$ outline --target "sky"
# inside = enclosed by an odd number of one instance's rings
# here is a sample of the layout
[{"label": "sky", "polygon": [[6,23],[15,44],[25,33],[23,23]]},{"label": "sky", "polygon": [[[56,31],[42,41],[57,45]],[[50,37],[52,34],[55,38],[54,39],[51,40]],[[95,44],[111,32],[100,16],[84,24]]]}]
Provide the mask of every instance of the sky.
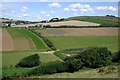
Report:
[{"label": "sky", "polygon": [[48,20],[54,17],[63,18],[65,18],[75,16],[98,16],[113,15],[117,16],[118,14],[118,3],[116,2],[3,2],[1,6],[0,4],[0,10],[2,7],[2,14],[0,14],[0,17],[15,19],[20,20],[35,21]]}]

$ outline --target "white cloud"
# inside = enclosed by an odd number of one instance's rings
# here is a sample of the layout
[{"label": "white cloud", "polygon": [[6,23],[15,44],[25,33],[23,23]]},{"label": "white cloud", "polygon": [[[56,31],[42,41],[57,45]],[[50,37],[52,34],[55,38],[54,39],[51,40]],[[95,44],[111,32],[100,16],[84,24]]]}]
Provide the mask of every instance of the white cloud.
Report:
[{"label": "white cloud", "polygon": [[15,11],[11,11],[11,13],[15,13]]},{"label": "white cloud", "polygon": [[44,14],[43,15],[47,13],[46,11],[40,11],[40,14]]},{"label": "white cloud", "polygon": [[30,15],[28,14],[22,14],[23,17],[28,17]]},{"label": "white cloud", "polygon": [[55,13],[55,11],[50,11],[50,13]]},{"label": "white cloud", "polygon": [[22,18],[22,16],[17,16],[18,18]]},{"label": "white cloud", "polygon": [[87,12],[91,13],[94,12],[91,6],[87,4],[83,4],[85,5],[78,3],[74,4],[72,4],[65,8],[64,7],[64,11],[68,11],[66,12],[71,11],[75,12],[79,10],[81,13],[89,13]]},{"label": "white cloud", "polygon": [[70,8],[64,8],[64,11],[71,11]]},{"label": "white cloud", "polygon": [[95,9],[99,10],[108,11],[117,11],[117,8],[116,8],[112,6],[99,6]]},{"label": "white cloud", "polygon": [[76,13],[74,13],[74,16],[80,16]]},{"label": "white cloud", "polygon": [[40,11],[40,14],[44,16],[50,16],[50,14],[48,12],[44,11]]},{"label": "white cloud", "polygon": [[57,8],[61,7],[61,4],[57,3],[52,3],[48,5],[50,6],[48,7]]},{"label": "white cloud", "polygon": [[50,14],[46,14],[45,16],[50,16]]},{"label": "white cloud", "polygon": [[49,0],[40,0],[41,2],[45,2]]},{"label": "white cloud", "polygon": [[24,6],[25,7],[21,7],[23,8],[20,10],[24,12],[28,10],[28,8]]}]

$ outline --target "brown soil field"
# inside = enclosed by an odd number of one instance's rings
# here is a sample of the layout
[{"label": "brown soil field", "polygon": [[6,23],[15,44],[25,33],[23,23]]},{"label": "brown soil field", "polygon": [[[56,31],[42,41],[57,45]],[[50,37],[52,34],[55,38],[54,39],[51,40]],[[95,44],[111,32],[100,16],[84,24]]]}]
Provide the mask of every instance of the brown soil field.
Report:
[{"label": "brown soil field", "polygon": [[18,38],[20,37],[16,38],[15,37],[14,42],[15,50],[30,50],[31,48],[30,44],[28,43],[31,42],[32,46],[35,47],[36,47],[33,42],[34,41],[28,41],[30,40],[23,37],[24,38]]},{"label": "brown soil field", "polygon": [[30,24],[16,25],[11,27],[23,27],[30,26],[41,25],[45,25],[58,26],[66,25],[75,26],[99,26],[100,24],[89,22],[81,21],[75,20],[71,20],[69,21],[57,22],[43,23]]},{"label": "brown soil field", "polygon": [[37,30],[36,31],[41,33],[42,35],[47,36],[118,36],[118,28],[61,28],[55,29],[57,28],[51,28],[53,29],[49,29]]},{"label": "brown soil field", "polygon": [[0,29],[0,30],[2,34],[1,38],[3,39],[1,39],[2,45],[2,50],[0,51],[18,51],[29,50],[36,49],[36,46],[33,41],[29,36],[29,38],[24,36],[19,36],[19,35],[15,37],[13,37],[10,33],[12,32],[10,32],[6,29]]},{"label": "brown soil field", "polygon": [[13,51],[14,49],[14,43],[12,38],[9,33],[8,33],[6,29],[2,29],[2,51]]}]

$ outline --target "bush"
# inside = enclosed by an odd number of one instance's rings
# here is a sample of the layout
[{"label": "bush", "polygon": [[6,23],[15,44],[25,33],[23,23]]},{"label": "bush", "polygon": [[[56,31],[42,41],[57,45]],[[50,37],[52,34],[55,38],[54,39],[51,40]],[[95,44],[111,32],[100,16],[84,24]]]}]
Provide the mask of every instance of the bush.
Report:
[{"label": "bush", "polygon": [[37,54],[33,54],[35,55],[31,55],[22,59],[16,66],[17,67],[27,67],[28,68],[38,66],[40,63],[39,59],[40,59],[39,55]]},{"label": "bush", "polygon": [[42,64],[38,67],[34,69],[29,72],[28,71],[28,75],[38,75],[49,74],[56,73],[63,72],[67,71],[68,67],[67,66],[64,62],[58,61],[50,61],[52,62]]},{"label": "bush", "polygon": [[[48,63],[42,64],[38,67],[33,69],[29,72],[28,71],[28,75],[39,75],[50,74],[62,72],[69,72],[73,73],[73,72],[78,70],[82,68],[83,67],[88,67],[97,68],[102,66],[106,66],[110,64],[112,59],[112,57],[111,53],[107,48],[101,47],[88,47],[90,48],[86,48],[86,49],[81,51],[80,54],[70,57],[66,58],[67,59],[63,61],[65,62],[57,61],[52,61]],[[57,51],[59,52],[55,53],[56,54],[59,56],[60,56],[64,59],[65,59],[63,55],[61,55],[62,53],[62,51]]]},{"label": "bush", "polygon": [[83,66],[88,67],[97,68],[102,66],[106,66],[110,64],[111,64],[112,60],[112,55],[110,51],[106,48],[102,47],[90,47],[88,48],[79,54],[71,58],[68,58],[68,60],[73,58],[74,59],[81,59],[81,60],[83,64]]},{"label": "bush", "polygon": [[115,62],[120,62],[120,50],[117,52],[113,53],[112,57],[112,61]]},{"label": "bush", "polygon": [[74,73],[73,72],[78,70],[82,68],[83,64],[81,60],[82,59],[71,59],[64,62],[68,65],[68,72]]}]

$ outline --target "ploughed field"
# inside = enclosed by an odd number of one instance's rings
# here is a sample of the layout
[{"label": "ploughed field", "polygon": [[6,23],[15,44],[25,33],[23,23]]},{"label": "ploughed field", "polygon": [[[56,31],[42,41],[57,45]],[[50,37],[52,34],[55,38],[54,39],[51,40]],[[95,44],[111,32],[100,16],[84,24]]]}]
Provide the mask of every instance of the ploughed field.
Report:
[{"label": "ploughed field", "polygon": [[12,28],[8,28],[6,29],[2,29],[2,51],[17,51],[32,50],[36,50],[45,51],[45,50],[49,49],[42,39],[40,38],[35,34],[30,31],[25,29]]},{"label": "ploughed field", "polygon": [[119,28],[46,28],[48,29],[37,30],[35,31],[39,32],[44,36],[118,36],[118,32]]},{"label": "ploughed field", "polygon": [[47,29],[37,30],[35,31],[39,32],[46,37],[53,43],[56,48],[62,50],[60,49],[64,50],[62,49],[78,48],[88,47],[95,46],[100,46],[107,47],[112,51],[117,51],[118,49],[118,30],[120,29],[116,28],[51,28]]}]

